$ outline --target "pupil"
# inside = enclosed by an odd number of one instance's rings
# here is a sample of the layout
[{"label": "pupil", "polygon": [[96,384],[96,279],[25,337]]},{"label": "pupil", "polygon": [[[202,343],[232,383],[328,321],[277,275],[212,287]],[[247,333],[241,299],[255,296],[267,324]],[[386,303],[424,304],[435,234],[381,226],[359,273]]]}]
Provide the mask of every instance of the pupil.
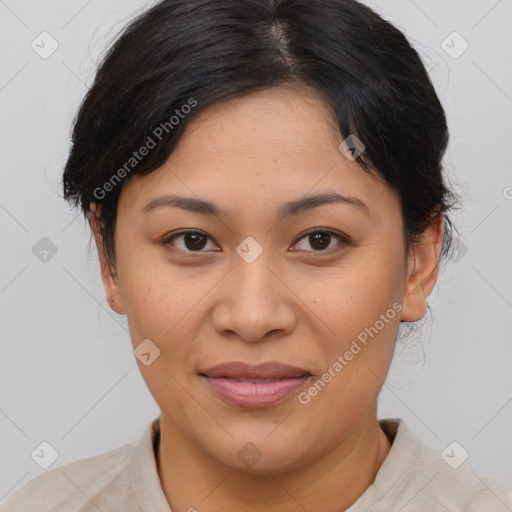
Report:
[{"label": "pupil", "polygon": [[[185,245],[186,245],[188,249],[199,249],[203,248],[201,245],[201,238],[205,239],[204,235],[203,235],[196,233],[190,233],[185,235]],[[192,248],[189,243],[187,243],[188,240],[192,240]],[[204,239],[202,245],[204,246]],[[199,247],[197,247],[197,244],[199,244]]]},{"label": "pupil", "polygon": [[[325,249],[325,247],[328,247],[330,240],[330,235],[327,233],[315,233],[309,236],[313,238],[313,243],[310,245],[314,248]],[[316,247],[316,242],[320,241],[319,242],[321,247]],[[322,241],[324,242],[323,247],[322,245]],[[325,241],[327,241],[326,245]],[[310,241],[311,243],[311,238]]]}]

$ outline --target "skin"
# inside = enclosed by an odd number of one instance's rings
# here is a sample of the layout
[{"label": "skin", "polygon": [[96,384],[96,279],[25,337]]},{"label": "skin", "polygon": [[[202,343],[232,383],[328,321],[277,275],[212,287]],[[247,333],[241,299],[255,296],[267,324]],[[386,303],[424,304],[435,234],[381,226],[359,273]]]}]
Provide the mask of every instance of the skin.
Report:
[{"label": "skin", "polygon": [[[400,321],[419,321],[426,313],[426,299],[435,284],[443,231],[441,216],[428,227],[413,250],[406,254],[399,195],[379,177],[372,177],[338,151],[341,138],[322,100],[311,93],[285,88],[264,91],[209,107],[190,123],[176,150],[162,167],[144,177],[133,175],[123,187],[119,201],[115,237],[116,256],[115,270],[107,266],[98,229],[100,210],[93,207],[90,222],[96,239],[106,295],[117,302],[114,310],[127,316],[134,349],[147,337],[160,349],[160,356],[147,367],[137,360],[142,376],[161,410],[161,438],[157,465],[162,487],[173,511],[260,510],[286,512],[309,510],[342,511],[354,503],[372,482],[392,446],[377,422],[377,398],[391,363]],[[225,361],[265,362],[278,361],[308,370],[316,381],[349,347],[359,334],[378,320],[396,301],[403,309],[305,406],[294,396],[277,405],[262,409],[244,409],[226,404],[198,377],[198,371]],[[283,203],[326,190],[360,198],[370,211],[343,204],[325,204],[281,220],[276,212]],[[142,208],[154,198],[167,193],[205,199],[233,214],[228,218],[195,213],[175,207],[161,207],[143,215]],[[250,235],[264,250],[254,262],[248,264],[235,250]],[[185,229],[196,229],[208,235],[199,245],[200,256],[190,238],[179,236],[165,246],[160,244],[167,235]],[[236,454],[250,441],[262,456],[251,468],[243,464]],[[323,246],[302,233],[312,228],[334,233]],[[348,245],[334,236],[338,233],[350,237]]]}]

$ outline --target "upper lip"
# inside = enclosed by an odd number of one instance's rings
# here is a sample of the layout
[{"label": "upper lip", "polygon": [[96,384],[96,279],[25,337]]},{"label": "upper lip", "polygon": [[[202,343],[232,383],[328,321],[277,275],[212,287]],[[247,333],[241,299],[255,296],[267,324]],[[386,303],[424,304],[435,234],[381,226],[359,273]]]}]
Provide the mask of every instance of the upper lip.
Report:
[{"label": "upper lip", "polygon": [[226,362],[214,366],[200,372],[200,375],[204,375],[208,377],[218,377],[248,379],[278,379],[299,377],[312,375],[306,370],[290,365],[277,362],[267,362],[253,365],[238,361]]}]

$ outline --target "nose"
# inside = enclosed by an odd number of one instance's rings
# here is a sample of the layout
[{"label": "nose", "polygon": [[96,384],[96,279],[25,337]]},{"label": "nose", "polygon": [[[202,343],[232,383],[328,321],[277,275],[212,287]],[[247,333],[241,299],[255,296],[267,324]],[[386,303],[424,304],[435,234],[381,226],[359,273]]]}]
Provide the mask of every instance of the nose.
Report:
[{"label": "nose", "polygon": [[236,337],[248,342],[256,342],[266,340],[274,336],[279,337],[293,332],[297,321],[296,304],[298,300],[297,296],[290,288],[290,284],[286,282],[286,276],[277,270],[262,254],[255,262],[248,263],[241,258],[235,261],[234,267],[222,280],[219,292],[219,299],[213,314],[213,326],[220,335]]}]

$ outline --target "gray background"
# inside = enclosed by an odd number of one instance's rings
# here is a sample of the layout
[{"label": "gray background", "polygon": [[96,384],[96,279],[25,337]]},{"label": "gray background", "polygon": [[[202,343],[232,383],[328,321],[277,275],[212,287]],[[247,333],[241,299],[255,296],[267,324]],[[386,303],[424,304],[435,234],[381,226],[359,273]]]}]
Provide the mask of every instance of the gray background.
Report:
[{"label": "gray background", "polygon": [[[106,303],[95,252],[88,253],[89,232],[79,212],[71,210],[61,197],[61,174],[69,146],[69,130],[76,109],[91,82],[98,58],[123,24],[150,3],[136,0],[0,1],[1,66],[0,71],[0,139],[1,155],[0,220],[1,232],[0,301],[1,340],[0,349],[0,501],[43,471],[30,456],[43,440],[49,442],[60,454],[51,468],[118,447],[135,439],[159,410],[141,378],[130,345],[126,319],[112,311]],[[422,440],[442,450],[455,439],[469,454],[468,464],[512,490],[512,396],[511,347],[512,175],[510,171],[512,132],[512,0],[477,0],[384,0],[366,3],[403,31],[421,54],[448,115],[451,139],[444,165],[457,191],[464,196],[465,208],[454,217],[461,235],[457,254],[440,277],[429,301],[432,310],[422,328],[399,346],[390,375],[381,393],[379,416],[402,417]],[[455,30],[469,43],[469,48],[455,59],[443,49],[442,43]],[[30,47],[33,40],[42,47],[40,32],[48,31],[59,46],[46,60]],[[58,252],[37,255],[43,237],[50,239]],[[463,41],[452,36],[445,44],[458,54]],[[52,48],[47,38],[44,49]]]}]

